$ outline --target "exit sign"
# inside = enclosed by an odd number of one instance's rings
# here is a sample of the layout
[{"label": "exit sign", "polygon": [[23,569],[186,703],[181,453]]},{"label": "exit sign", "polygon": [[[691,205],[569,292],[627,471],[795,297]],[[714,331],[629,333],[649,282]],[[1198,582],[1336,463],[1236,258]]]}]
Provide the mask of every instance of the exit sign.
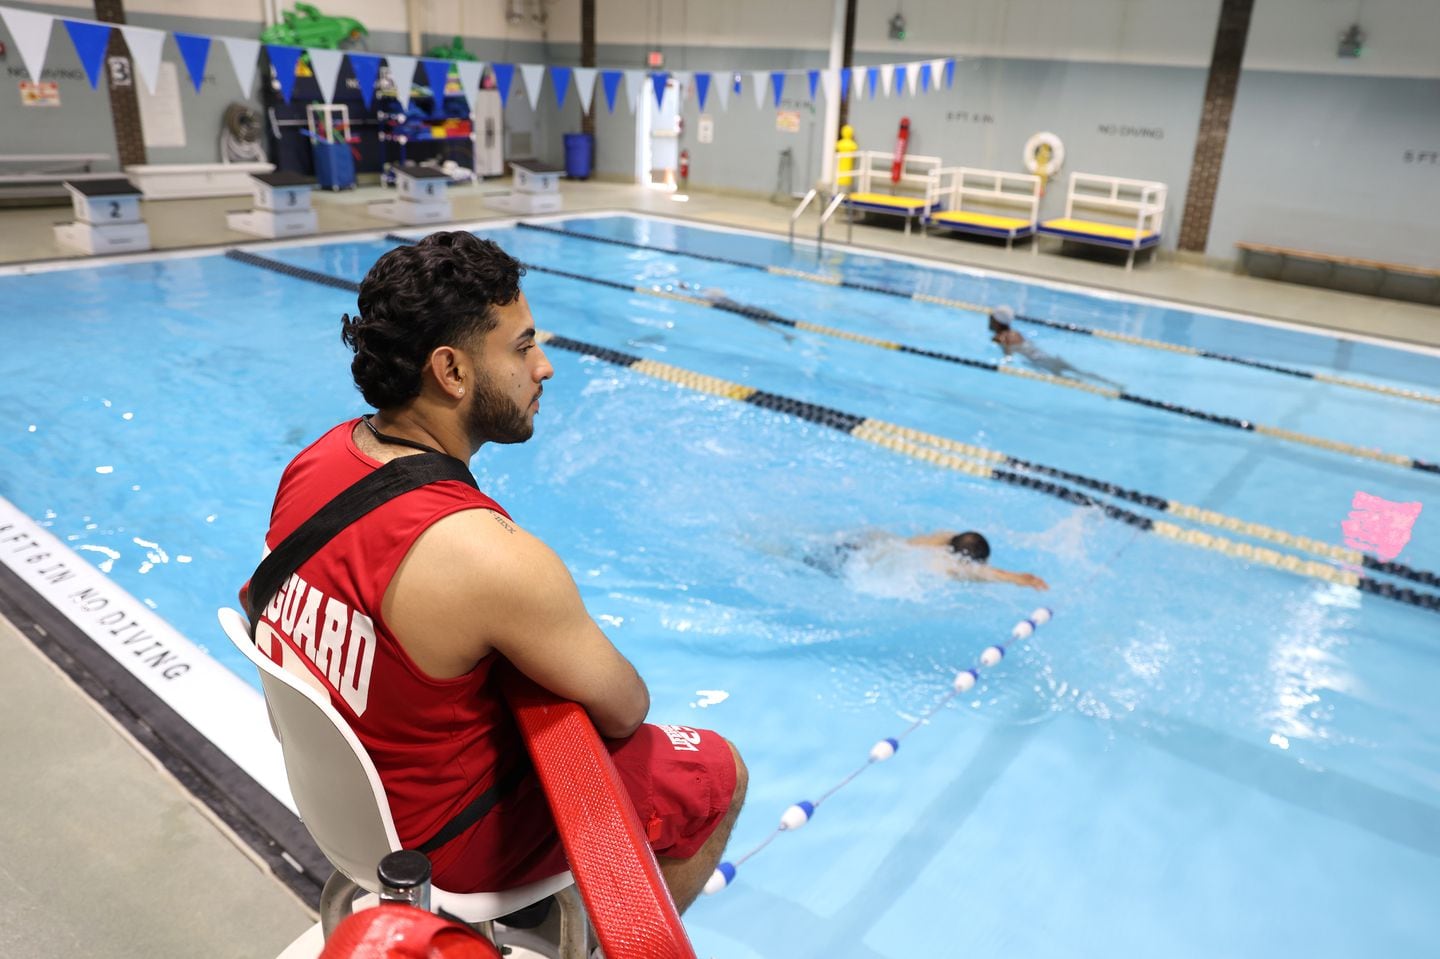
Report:
[{"label": "exit sign", "polygon": [[647,58],[647,65],[651,68],[659,68],[664,66],[664,56],[662,52],[658,51],[649,51]]}]

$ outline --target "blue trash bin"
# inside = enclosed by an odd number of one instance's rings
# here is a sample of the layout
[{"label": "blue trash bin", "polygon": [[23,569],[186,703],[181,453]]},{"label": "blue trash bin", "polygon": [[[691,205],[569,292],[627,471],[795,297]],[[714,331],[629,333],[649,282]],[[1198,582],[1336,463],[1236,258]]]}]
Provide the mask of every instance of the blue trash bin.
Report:
[{"label": "blue trash bin", "polygon": [[567,176],[576,179],[588,179],[591,173],[593,152],[593,136],[585,133],[564,134],[565,166]]}]

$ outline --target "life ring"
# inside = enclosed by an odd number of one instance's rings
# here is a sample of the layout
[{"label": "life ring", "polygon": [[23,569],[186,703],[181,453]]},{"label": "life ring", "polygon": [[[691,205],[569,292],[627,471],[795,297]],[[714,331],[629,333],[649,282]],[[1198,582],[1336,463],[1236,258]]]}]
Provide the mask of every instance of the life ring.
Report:
[{"label": "life ring", "polygon": [[[1024,147],[1024,163],[1027,170],[1032,174],[1048,178],[1054,175],[1063,166],[1064,156],[1064,146],[1059,137],[1049,132],[1037,132],[1028,139]],[[1038,155],[1042,146],[1048,147],[1049,157],[1048,162],[1042,163]]]}]

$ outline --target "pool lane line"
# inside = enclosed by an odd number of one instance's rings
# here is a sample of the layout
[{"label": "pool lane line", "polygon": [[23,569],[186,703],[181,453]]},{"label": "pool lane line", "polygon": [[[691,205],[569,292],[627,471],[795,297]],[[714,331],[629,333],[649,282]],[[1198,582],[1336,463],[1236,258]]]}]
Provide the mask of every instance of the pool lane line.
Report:
[{"label": "pool lane line", "polygon": [[[1050,495],[1076,505],[1096,508],[1113,520],[1180,542],[1312,578],[1343,585],[1440,613],[1440,595],[1421,593],[1329,565],[1145,517],[1073,489],[1032,476],[1001,469],[909,441],[933,435],[773,393],[538,329],[536,342],[594,358],[699,392],[750,404],[829,427],[905,455],[978,478],[990,479]],[[357,283],[239,251],[230,251],[227,256],[252,266],[341,289],[357,290]],[[988,459],[1033,472],[1038,465],[972,446]],[[1122,489],[1112,484],[1101,484],[1113,490]],[[1125,491],[1133,497],[1146,495]]]},{"label": "pool lane line", "polygon": [[[1440,474],[1439,464],[1230,416],[1212,413],[1123,391],[1022,368],[946,353],[785,317],[743,304],[713,301],[652,287],[638,286],[527,262],[526,270],[573,279],[622,291],[683,302],[705,308],[711,308],[756,320],[882,349],[919,356],[1083,392],[1225,427],[1266,436],[1282,441],[1428,473]],[[411,239],[393,234],[386,238],[413,243]]]},{"label": "pool lane line", "polygon": [[[1066,322],[1019,314],[1017,320],[1060,331],[1089,336],[1129,345],[1226,362],[1302,379],[1307,379],[1417,402],[1440,404],[1440,395],[1390,386],[1324,373],[1319,373],[1183,345]],[[517,220],[517,227],[619,246],[711,261],[827,285],[857,289],[970,312],[988,314],[992,308],[982,304],[877,284],[854,281],[831,275],[775,266],[770,266],[714,255],[654,246]]]}]

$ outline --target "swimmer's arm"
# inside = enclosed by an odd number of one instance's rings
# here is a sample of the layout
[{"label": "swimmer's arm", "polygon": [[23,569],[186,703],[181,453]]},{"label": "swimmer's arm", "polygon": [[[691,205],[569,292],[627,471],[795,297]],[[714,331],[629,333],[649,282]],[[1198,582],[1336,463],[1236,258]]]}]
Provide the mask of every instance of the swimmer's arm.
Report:
[{"label": "swimmer's arm", "polygon": [[[649,710],[649,693],[644,681],[588,614],[572,577],[559,556],[539,539],[489,510],[468,510],[443,519],[424,534],[416,548],[437,532],[431,555],[443,556],[443,589],[431,589],[428,597],[412,591],[405,600],[414,616],[416,605],[433,604],[419,615],[447,615],[472,625],[463,638],[473,662],[494,649],[540,686],[585,708],[600,735],[614,739],[628,737],[640,726]],[[400,629],[387,610],[392,628]]]},{"label": "swimmer's arm", "polygon": [[996,582],[1031,588],[1041,591],[1049,590],[1048,584],[1042,579],[1031,574],[1008,571],[983,564],[965,563],[951,568],[951,577],[964,581]]}]

